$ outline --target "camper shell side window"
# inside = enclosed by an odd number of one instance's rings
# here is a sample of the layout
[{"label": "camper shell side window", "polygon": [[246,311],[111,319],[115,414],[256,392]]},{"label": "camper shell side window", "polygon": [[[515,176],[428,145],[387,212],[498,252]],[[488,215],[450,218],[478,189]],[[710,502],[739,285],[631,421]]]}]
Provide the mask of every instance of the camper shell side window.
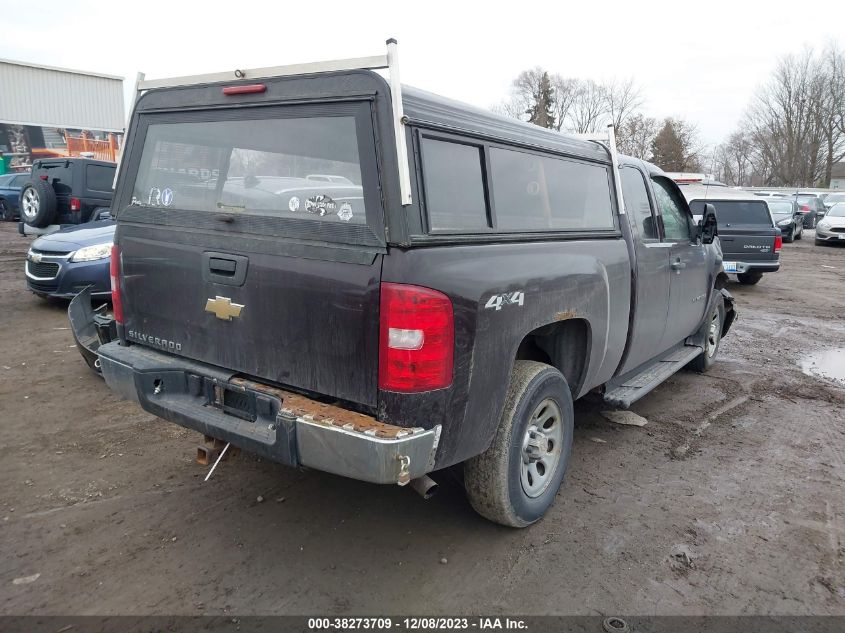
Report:
[{"label": "camper shell side window", "polygon": [[618,222],[614,207],[614,195],[609,166],[593,161],[496,142],[419,129],[415,135],[424,230],[431,236],[472,235],[552,234],[562,236],[573,234],[618,232]]}]

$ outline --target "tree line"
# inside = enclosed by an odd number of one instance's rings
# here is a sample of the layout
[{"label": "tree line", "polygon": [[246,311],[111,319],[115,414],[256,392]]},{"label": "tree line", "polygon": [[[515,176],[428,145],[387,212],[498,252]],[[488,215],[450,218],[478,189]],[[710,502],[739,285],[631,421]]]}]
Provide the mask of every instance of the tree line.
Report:
[{"label": "tree line", "polygon": [[494,109],[506,115],[558,131],[580,133],[598,132],[611,123],[614,127],[620,152],[655,163],[666,171],[712,172],[716,178],[730,185],[757,186],[828,186],[833,164],[845,158],[845,54],[832,42],[819,52],[809,47],[801,55],[789,55],[779,60],[770,78],[757,90],[738,127],[724,142],[710,148],[704,147],[695,124],[678,117],[653,118],[640,112],[644,101],[641,90],[632,79],[601,84],[589,79],[565,78],[539,67],[524,71],[513,80],[509,96]]},{"label": "tree line", "polygon": [[697,171],[701,169],[703,150],[696,127],[691,123],[676,117],[657,118],[646,116],[639,111],[644,102],[641,89],[630,79],[599,83],[589,79],[567,78],[549,72],[540,66],[520,73],[513,82],[508,97],[493,109],[503,114],[558,131],[576,133],[592,133],[602,131],[610,124],[614,126],[619,152],[653,162],[668,171]]},{"label": "tree line", "polygon": [[789,55],[779,60],[768,81],[757,90],[738,127],[725,141],[714,149],[713,163],[716,176],[728,184],[748,186],[829,186],[833,164],[845,159],[845,53],[832,43],[820,51],[808,48],[798,55]]}]

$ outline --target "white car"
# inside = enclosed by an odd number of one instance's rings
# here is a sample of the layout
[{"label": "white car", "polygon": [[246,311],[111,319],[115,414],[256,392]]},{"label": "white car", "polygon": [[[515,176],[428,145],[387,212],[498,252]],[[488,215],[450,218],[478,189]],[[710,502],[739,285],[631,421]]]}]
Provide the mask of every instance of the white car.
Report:
[{"label": "white car", "polygon": [[818,245],[823,243],[836,242],[845,243],[845,202],[841,202],[833,205],[819,222],[816,227],[816,234],[815,243]]}]

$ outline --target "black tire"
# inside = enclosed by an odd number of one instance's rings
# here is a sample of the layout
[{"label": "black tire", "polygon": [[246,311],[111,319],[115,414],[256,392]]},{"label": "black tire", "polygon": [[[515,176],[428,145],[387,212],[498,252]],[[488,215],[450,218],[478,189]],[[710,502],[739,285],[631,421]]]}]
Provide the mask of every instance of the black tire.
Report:
[{"label": "black tire", "polygon": [[821,246],[825,244],[825,242],[816,238],[815,241],[815,245],[817,246]]},{"label": "black tire", "polygon": [[720,295],[717,299],[707,318],[703,324],[698,334],[703,336],[704,342],[704,348],[703,352],[689,363],[689,368],[697,372],[702,373],[706,372],[714,363],[719,350],[724,319],[724,298]]},{"label": "black tire", "polygon": [[795,227],[793,227],[789,234],[783,238],[783,242],[786,243],[790,243],[794,242],[795,238]]},{"label": "black tire", "polygon": [[762,277],[762,273],[741,273],[737,275],[738,280],[741,284],[748,285],[756,285],[760,281]]},{"label": "black tire", "polygon": [[12,221],[14,218],[14,214],[11,209],[8,203],[4,200],[0,200],[0,221]]},{"label": "black tire", "polygon": [[[516,361],[510,377],[510,383],[499,425],[492,443],[484,453],[467,461],[464,465],[465,486],[470,503],[477,512],[491,521],[510,527],[526,527],[541,518],[553,502],[565,474],[571,454],[574,415],[571,393],[565,378],[557,369],[542,363],[531,361]],[[544,466],[542,474],[547,478],[528,481],[539,486],[534,495],[527,493],[523,481],[528,463],[523,459],[527,453],[529,430],[538,417],[545,422],[540,428],[552,427],[547,436],[534,433],[530,439],[538,442],[543,455],[556,460],[550,473]],[[554,415],[554,408],[548,403],[554,403],[559,420],[549,425],[545,414]],[[559,446],[547,440],[558,430]],[[545,463],[542,458],[537,463],[533,462],[536,473],[541,463]]]},{"label": "black tire", "polygon": [[55,192],[50,184],[45,181],[38,179],[27,182],[21,190],[20,206],[21,210],[21,219],[27,224],[34,227],[41,228],[48,226],[53,222],[57,209],[57,201]]}]

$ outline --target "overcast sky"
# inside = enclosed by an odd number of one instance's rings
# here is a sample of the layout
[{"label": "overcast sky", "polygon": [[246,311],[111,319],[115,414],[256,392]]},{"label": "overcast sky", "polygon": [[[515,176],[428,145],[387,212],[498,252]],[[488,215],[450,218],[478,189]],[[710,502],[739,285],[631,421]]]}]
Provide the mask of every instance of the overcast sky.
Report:
[{"label": "overcast sky", "polygon": [[780,56],[833,40],[845,49],[845,9],[842,1],[808,0],[786,3],[709,0],[701,2],[618,2],[590,0],[562,2],[441,2],[287,1],[263,2],[244,0],[189,2],[179,0],[107,1],[39,0],[37,10],[30,0],[0,0],[3,18],[0,57],[125,76],[127,99],[138,70],[151,78],[378,54],[382,54],[387,36],[399,39],[402,82],[487,108],[503,100],[514,77],[522,70],[539,64],[560,75],[605,80],[634,77],[646,100],[643,110],[654,116],[680,116],[696,124],[705,142],[717,143],[734,129],[755,89],[765,80]]}]

